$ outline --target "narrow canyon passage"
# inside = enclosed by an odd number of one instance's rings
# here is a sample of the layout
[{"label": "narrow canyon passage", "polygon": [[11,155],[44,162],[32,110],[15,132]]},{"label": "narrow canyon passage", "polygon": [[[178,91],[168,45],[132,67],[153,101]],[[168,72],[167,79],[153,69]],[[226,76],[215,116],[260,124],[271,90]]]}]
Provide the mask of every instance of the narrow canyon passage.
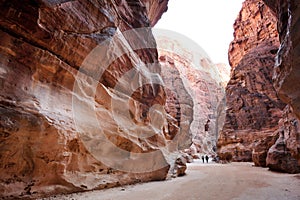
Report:
[{"label": "narrow canyon passage", "polygon": [[[1,0],[0,5],[0,113],[0,199],[29,199],[44,198],[48,200],[95,199],[107,200],[172,199],[252,199],[300,199],[300,33],[300,0],[240,0],[240,10],[230,11],[216,2],[209,8],[203,3],[215,1],[198,1],[199,6],[183,0],[183,4],[172,11],[172,3],[179,0],[25,0]],[[228,29],[233,36],[231,43],[224,47],[225,62],[209,58],[221,46],[213,47],[212,53],[207,53],[201,43],[186,33],[191,32],[198,38],[204,38],[209,45],[222,43],[217,41],[225,34],[223,20],[229,22]],[[169,30],[159,29],[158,22],[167,11],[180,17],[190,30],[185,33],[179,33],[184,29],[175,18],[170,18],[180,30]],[[236,19],[226,19],[217,11],[216,5],[226,14],[232,13]],[[217,161],[204,164],[197,160],[203,156]],[[212,16],[195,17],[202,10],[208,11]],[[211,39],[198,35],[197,31],[208,33]],[[220,25],[215,24],[210,18],[214,18]],[[190,18],[185,12],[192,14]]]},{"label": "narrow canyon passage", "polygon": [[175,200],[179,200],[220,199],[225,200],[229,199],[242,200],[264,200],[268,199],[277,200],[296,200],[300,199],[300,175],[295,175],[278,173],[270,171],[266,168],[253,167],[253,163],[242,163],[220,164],[213,163],[203,164],[199,160],[188,165],[187,175],[166,181],[160,181],[127,186],[98,191],[93,191],[81,193],[76,193],[68,195],[59,195],[55,197],[47,198],[42,200],[111,200],[119,199],[126,200],[166,200],[170,199]]}]

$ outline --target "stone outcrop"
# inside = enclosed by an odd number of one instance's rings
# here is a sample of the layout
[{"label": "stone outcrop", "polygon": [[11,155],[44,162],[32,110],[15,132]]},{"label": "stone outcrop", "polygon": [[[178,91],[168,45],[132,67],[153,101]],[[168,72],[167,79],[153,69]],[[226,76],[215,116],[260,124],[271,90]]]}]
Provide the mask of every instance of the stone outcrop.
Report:
[{"label": "stone outcrop", "polygon": [[271,169],[281,171],[292,173],[300,173],[300,119],[300,81],[299,83],[300,75],[300,33],[300,9],[298,0],[286,1],[288,0],[263,0],[273,11],[278,21],[278,30],[280,42],[280,47],[277,53],[276,61],[273,78],[275,88],[279,96],[285,103],[289,104],[284,110],[284,115],[279,125],[280,126],[278,131],[279,137],[275,144],[271,148],[268,153],[267,164]]},{"label": "stone outcrop", "polygon": [[293,173],[300,173],[299,154],[299,135],[300,131],[299,120],[295,115],[290,108],[290,106],[286,106],[283,117],[279,123],[279,129],[277,132],[279,136],[275,144],[269,149],[266,161],[266,165],[272,170],[280,171],[284,172]]},{"label": "stone outcrop", "polygon": [[265,166],[267,153],[269,147],[275,143],[277,135],[278,122],[282,116],[282,110],[285,105],[278,97],[273,85],[272,80],[274,61],[279,44],[278,39],[278,34],[276,28],[276,19],[270,9],[261,0],[246,0],[234,24],[234,41],[230,44],[229,51],[229,60],[232,68],[230,80],[226,88],[226,104],[227,108],[226,112],[225,123],[218,139],[218,154],[221,160],[246,161],[254,161],[257,166]]},{"label": "stone outcrop", "polygon": [[167,8],[168,2],[170,0],[158,0],[160,1],[154,0],[142,0],[143,3],[146,7],[147,15],[151,22],[151,26],[153,27],[161,17],[163,13],[167,11],[168,7]]},{"label": "stone outcrop", "polygon": [[188,115],[184,116],[181,110],[168,114],[164,109],[166,102],[166,92],[161,80],[155,40],[149,27],[135,32],[130,29],[153,26],[166,9],[167,1],[136,0],[126,1],[120,0],[88,1],[58,0],[54,1],[42,0],[26,0],[21,2],[12,0],[1,2],[0,37],[0,91],[0,196],[13,199],[106,188],[120,185],[153,180],[164,180],[171,169],[180,169],[173,173],[182,175],[184,171],[184,162],[180,162],[176,150],[189,147],[189,126],[192,120]]}]

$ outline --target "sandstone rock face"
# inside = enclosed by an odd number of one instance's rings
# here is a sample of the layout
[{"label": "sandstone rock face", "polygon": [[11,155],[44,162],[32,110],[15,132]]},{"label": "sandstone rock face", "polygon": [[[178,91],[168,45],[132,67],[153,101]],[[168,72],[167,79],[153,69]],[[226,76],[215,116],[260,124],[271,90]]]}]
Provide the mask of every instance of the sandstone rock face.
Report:
[{"label": "sandstone rock face", "polygon": [[238,65],[244,56],[251,50],[258,45],[263,41],[269,38],[274,38],[270,42],[276,43],[277,46],[278,38],[277,40],[278,35],[276,27],[276,23],[277,21],[272,12],[261,0],[246,0],[243,4],[242,8],[233,26],[234,30],[234,39],[229,46],[228,55],[230,66],[233,68]]},{"label": "sandstone rock face", "polygon": [[299,1],[295,0],[291,1],[281,0],[264,0],[265,2],[273,11],[278,20],[278,29],[280,41],[280,47],[277,54],[275,68],[273,78],[275,88],[278,93],[280,98],[286,103],[289,104],[284,110],[284,116],[280,122],[280,127],[278,131],[280,136],[274,146],[269,150],[267,160],[267,165],[272,169],[292,173],[299,173],[300,163],[300,132],[299,128],[300,110],[300,84],[299,80],[300,76],[300,39],[299,41],[300,35],[300,12]]},{"label": "sandstone rock face", "polygon": [[281,171],[291,173],[300,173],[299,156],[299,141],[300,125],[299,121],[288,105],[285,109],[284,109],[284,113],[283,117],[279,123],[280,129],[279,127],[278,133],[279,137],[274,145],[269,149],[266,161],[266,165],[272,170]]},{"label": "sandstone rock face", "polygon": [[[222,113],[225,109],[220,104],[225,95],[224,87],[229,79],[229,67],[224,64],[218,64],[214,65],[206,54],[202,49],[195,50],[188,49],[188,42],[181,38],[172,37],[170,33],[168,38],[162,37],[156,37],[157,42],[159,49],[159,59],[162,66],[162,76],[168,88],[169,87],[179,88],[176,93],[182,98],[176,98],[181,100],[181,104],[186,105],[191,105],[193,114],[193,120],[190,129],[193,136],[192,146],[184,151],[195,158],[199,158],[199,154],[206,154],[215,155],[216,145],[218,130],[222,124],[223,121],[220,117]],[[181,84],[171,83],[168,79],[179,81],[182,81],[184,88],[182,88]],[[189,94],[192,102],[187,102],[186,93]],[[167,95],[167,103],[172,95]],[[177,77],[181,77],[181,79],[175,78]]]},{"label": "sandstone rock face", "polygon": [[218,154],[220,159],[238,161],[254,161],[256,165],[265,166],[268,148],[273,145],[276,139],[276,132],[279,127],[278,122],[282,115],[282,110],[285,105],[278,97],[272,83],[272,74],[275,56],[279,45],[278,40],[276,26],[276,20],[271,11],[262,1],[256,0],[246,0],[234,25],[234,40],[231,44],[229,50],[229,60],[232,67],[231,76],[230,80],[226,88],[226,104],[227,108],[224,126],[218,138]]},{"label": "sandstone rock face", "polygon": [[267,136],[262,139],[258,140],[255,141],[253,145],[252,157],[252,161],[254,162],[256,166],[266,167],[267,166],[266,162],[267,158],[267,154],[269,150],[275,143],[278,138],[278,131],[277,134],[271,134]]},{"label": "sandstone rock face", "polygon": [[283,0],[279,1],[270,1],[266,0],[269,6],[271,3],[271,7],[275,11],[278,21],[278,28],[279,36],[281,44],[277,56],[274,74],[274,85],[281,99],[292,107],[294,114],[300,119],[300,92],[299,88],[300,86],[300,82],[298,81],[299,77],[299,66],[300,60],[299,53],[300,43],[299,39],[300,35],[299,33],[300,27],[299,23],[300,19],[300,14],[299,1],[296,0],[290,1]]},{"label": "sandstone rock face", "polygon": [[168,7],[167,6],[169,0],[158,0],[160,1],[154,0],[142,0],[143,3],[146,7],[148,18],[149,18],[151,22],[151,26],[153,27],[161,17],[163,13],[167,11]]},{"label": "sandstone rock face", "polygon": [[[145,181],[166,179],[169,170],[181,168],[176,174],[184,174],[184,163],[177,161],[178,157],[177,150],[187,148],[189,143],[184,141],[190,138],[189,126],[192,120],[179,109],[170,115],[165,110],[166,100],[166,92],[161,81],[155,40],[149,28],[143,29],[138,32],[129,32],[133,28],[140,28],[154,25],[166,8],[167,1],[105,1],[72,1],[66,0],[46,1],[1,1],[0,6],[2,11],[0,23],[0,85],[1,89],[0,100],[0,197],[22,198],[42,196],[53,194],[104,188]],[[178,133],[178,129],[185,130]],[[180,167],[175,166],[179,163]]]}]

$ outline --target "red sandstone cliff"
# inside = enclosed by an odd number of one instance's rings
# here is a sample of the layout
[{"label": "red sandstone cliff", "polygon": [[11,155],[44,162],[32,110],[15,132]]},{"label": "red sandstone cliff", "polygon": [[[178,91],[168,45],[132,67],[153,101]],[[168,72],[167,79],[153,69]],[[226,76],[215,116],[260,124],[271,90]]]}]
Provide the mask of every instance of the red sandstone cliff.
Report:
[{"label": "red sandstone cliff", "polygon": [[284,115],[280,122],[278,131],[279,137],[275,144],[269,150],[267,158],[267,164],[270,169],[293,173],[300,173],[300,93],[300,49],[300,4],[299,0],[293,0],[289,1],[285,0],[263,0],[274,11],[274,15],[278,21],[278,30],[280,42],[281,43],[277,54],[273,77],[274,86],[279,96],[284,102],[288,104],[284,110]]},{"label": "red sandstone cliff", "polygon": [[[158,59],[155,41],[150,29],[144,29],[139,32],[127,32],[134,28],[153,26],[166,9],[167,1],[135,0],[78,1],[60,0],[56,1],[38,0],[14,1],[1,1],[0,34],[0,85],[1,89],[0,100],[0,196],[15,198],[35,197],[52,194],[106,188],[115,186],[152,180],[164,180],[169,171],[178,169],[175,164],[176,156],[171,153],[189,146],[189,127],[191,120],[188,115],[183,118],[181,110],[175,113],[177,118],[167,115],[164,109],[166,102],[166,93],[160,81],[160,64],[148,69],[147,64],[157,63]],[[183,120],[184,127],[171,128],[176,120]],[[175,104],[176,98],[171,104]]]},{"label": "red sandstone cliff", "polygon": [[246,0],[234,25],[235,31],[234,35],[235,39],[231,44],[229,50],[229,59],[232,67],[231,78],[226,88],[227,98],[227,105],[226,120],[218,142],[219,149],[218,153],[222,159],[230,159],[243,161],[248,160],[253,160],[256,165],[267,166],[273,170],[282,171],[290,173],[296,173],[300,172],[300,150],[299,106],[300,102],[299,83],[299,23],[300,19],[299,10],[299,1],[271,0],[257,1],[259,0]]},{"label": "red sandstone cliff", "polygon": [[225,123],[218,140],[218,153],[221,159],[227,159],[237,161],[254,161],[256,165],[265,166],[266,162],[267,151],[275,142],[277,135],[276,131],[279,127],[278,122],[282,116],[282,110],[285,106],[278,97],[272,83],[273,65],[274,67],[276,53],[279,46],[277,30],[276,29],[276,19],[273,15],[271,10],[260,0],[246,0],[234,24],[234,41],[230,44],[229,53],[229,60],[232,68],[229,82],[226,88],[226,104],[227,108],[226,113]]}]

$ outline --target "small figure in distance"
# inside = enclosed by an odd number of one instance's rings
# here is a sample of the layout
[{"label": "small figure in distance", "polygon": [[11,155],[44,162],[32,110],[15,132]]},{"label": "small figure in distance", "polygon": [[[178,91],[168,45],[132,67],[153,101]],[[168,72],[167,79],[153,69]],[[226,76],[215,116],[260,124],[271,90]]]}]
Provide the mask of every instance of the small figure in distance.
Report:
[{"label": "small figure in distance", "polygon": [[202,155],[202,160],[204,164],[204,155]]},{"label": "small figure in distance", "polygon": [[206,132],[207,131],[209,130],[209,126],[210,120],[208,119],[204,127]]},{"label": "small figure in distance", "polygon": [[209,159],[208,155],[207,154],[205,157],[207,164]]}]

